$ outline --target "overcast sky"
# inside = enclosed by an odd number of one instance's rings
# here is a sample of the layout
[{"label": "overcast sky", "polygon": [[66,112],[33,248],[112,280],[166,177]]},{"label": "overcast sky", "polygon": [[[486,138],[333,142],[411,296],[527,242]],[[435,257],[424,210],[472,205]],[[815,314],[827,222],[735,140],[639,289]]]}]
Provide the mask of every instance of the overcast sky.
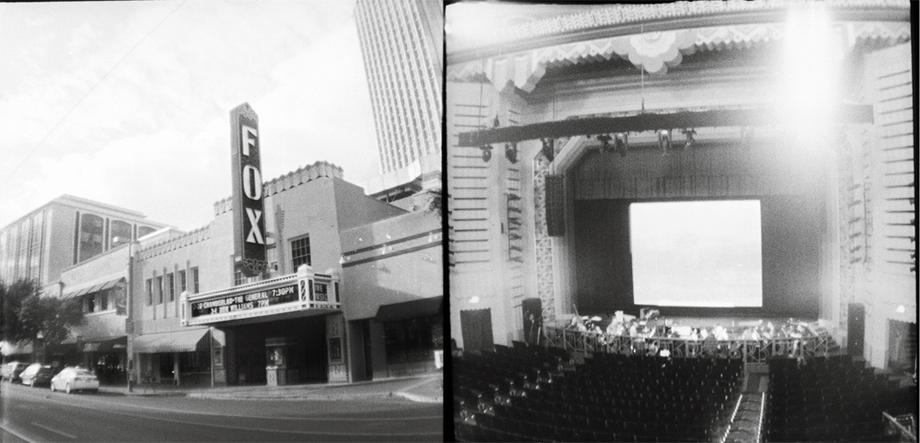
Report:
[{"label": "overcast sky", "polygon": [[63,193],[139,210],[152,219],[189,231],[212,220],[212,203],[231,194],[229,110],[247,101],[260,116],[262,176],[268,179],[322,159],[343,167],[346,179],[363,187],[378,171],[378,156],[367,85],[353,14],[353,1],[331,0],[262,1],[244,0],[188,0],[180,1],[45,3],[0,3],[0,122],[0,178],[0,228]]}]

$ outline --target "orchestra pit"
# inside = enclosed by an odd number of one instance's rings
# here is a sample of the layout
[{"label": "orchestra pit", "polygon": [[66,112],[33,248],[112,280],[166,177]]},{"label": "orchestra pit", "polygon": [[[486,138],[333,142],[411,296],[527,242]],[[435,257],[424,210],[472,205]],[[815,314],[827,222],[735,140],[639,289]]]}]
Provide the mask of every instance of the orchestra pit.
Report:
[{"label": "orchestra pit", "polygon": [[597,441],[654,442],[917,441],[916,155],[910,1],[843,0],[830,2],[682,2],[651,4],[524,5],[511,3],[457,3],[446,7],[446,156],[453,432],[457,441]]}]

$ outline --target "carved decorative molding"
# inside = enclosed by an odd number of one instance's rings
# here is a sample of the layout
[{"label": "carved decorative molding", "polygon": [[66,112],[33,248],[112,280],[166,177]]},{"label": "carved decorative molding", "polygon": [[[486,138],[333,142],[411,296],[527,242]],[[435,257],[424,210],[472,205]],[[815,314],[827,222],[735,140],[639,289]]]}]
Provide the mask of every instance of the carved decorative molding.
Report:
[{"label": "carved decorative molding", "polygon": [[[552,241],[547,232],[545,212],[546,205],[545,192],[545,177],[549,171],[550,161],[541,153],[537,153],[533,161],[534,189],[533,193],[534,201],[534,228],[537,290],[537,294],[541,301],[543,322],[547,324],[555,320],[554,283]],[[558,139],[556,146],[562,145]],[[557,153],[559,148],[554,149]]]},{"label": "carved decorative molding", "polygon": [[[518,41],[608,27],[625,25],[662,20],[712,16],[737,13],[782,10],[792,5],[800,4],[802,0],[772,0],[751,2],[733,1],[711,2],[678,2],[662,4],[638,5],[614,5],[592,8],[579,12],[534,20],[524,23],[495,30],[495,35],[489,40],[495,43]],[[884,9],[909,10],[910,2],[906,0],[837,0],[831,6],[836,10],[877,10]]]},{"label": "carved decorative molding", "polygon": [[[543,77],[548,67],[574,65],[610,60],[617,58],[628,60],[637,67],[642,67],[651,75],[664,75],[668,69],[679,65],[684,56],[700,51],[719,51],[727,49],[745,49],[760,43],[776,41],[783,38],[783,25],[778,23],[722,26],[645,33],[574,42],[500,55],[447,66],[447,81],[479,81],[486,77],[499,91],[511,86],[530,93]],[[861,43],[870,42],[891,45],[910,40],[910,22],[847,22],[836,24],[835,29],[845,52],[850,52]]]}]

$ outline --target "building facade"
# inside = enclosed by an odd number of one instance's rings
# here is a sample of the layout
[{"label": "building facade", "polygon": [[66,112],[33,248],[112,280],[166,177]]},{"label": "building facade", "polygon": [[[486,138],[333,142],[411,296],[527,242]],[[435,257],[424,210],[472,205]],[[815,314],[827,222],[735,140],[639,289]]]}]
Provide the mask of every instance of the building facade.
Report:
[{"label": "building facade", "polygon": [[[33,253],[20,261],[27,264],[34,256],[39,266],[34,272],[10,258],[4,263],[42,277],[46,295],[80,299],[85,319],[62,344],[44,349],[45,361],[58,365],[81,365],[94,370],[104,384],[138,383],[207,386],[211,385],[280,384],[315,382],[338,383],[439,370],[443,346],[441,314],[443,291],[440,213],[426,209],[428,196],[419,193],[412,198],[419,201],[405,209],[366,195],[363,189],[342,179],[342,169],[326,162],[317,162],[261,184],[265,211],[266,270],[255,277],[244,276],[234,258],[234,221],[231,197],[214,203],[214,220],[199,229],[185,232],[144,219],[141,214],[69,196],[57,199],[5,229],[18,245],[18,233],[35,225],[39,233],[26,236],[42,239]],[[31,345],[3,343],[3,355],[33,358]]]},{"label": "building facade", "polygon": [[[148,220],[142,213],[78,197],[65,195],[53,200],[0,230],[0,279],[10,282],[20,279],[34,279],[46,296],[79,297],[83,307],[84,323],[73,330],[71,336],[61,344],[42,349],[49,362],[57,364],[80,364],[96,369],[104,383],[123,380],[127,363],[125,330],[128,258],[131,244],[160,230],[168,230],[164,224]],[[30,358],[34,346],[29,342],[17,347],[11,343],[4,352],[5,357],[16,354],[21,358]]]},{"label": "building facade", "polygon": [[[435,296],[440,300],[441,293],[417,288],[383,299],[380,288],[356,283],[376,280],[377,268],[358,273],[344,272],[352,253],[348,233],[370,231],[380,224],[393,225],[392,234],[400,234],[399,228],[413,230],[434,228],[406,215],[406,211],[365,195],[362,189],[342,179],[342,169],[324,162],[319,162],[264,183],[268,270],[258,277],[244,277],[234,264],[232,207],[230,198],[214,203],[215,219],[204,228],[139,247],[133,261],[129,351],[134,363],[136,381],[143,383],[172,383],[184,385],[285,384],[315,382],[342,383],[387,374],[387,355],[408,348],[403,342],[417,343],[421,333],[407,336],[356,327],[354,323],[374,316],[379,306]],[[424,351],[433,358],[432,328],[429,320]],[[368,372],[362,359],[365,351],[378,366],[380,372]],[[413,281],[415,274],[403,274],[396,280]],[[403,260],[411,257],[400,252]],[[441,246],[439,237],[433,246]]]},{"label": "building facade", "polygon": [[439,0],[383,1],[371,1],[359,0],[356,5],[355,16],[361,44],[376,129],[380,161],[381,181],[371,185],[371,193],[411,181],[427,173],[440,170],[441,152],[441,103],[443,28],[443,2]]},{"label": "building facade", "polygon": [[343,305],[349,331],[352,373],[355,380],[362,380],[432,371],[440,368],[443,357],[443,299],[444,285],[443,274],[441,217],[437,211],[421,210],[346,230],[341,233],[342,249]]},{"label": "building facade", "polygon": [[135,239],[142,237],[165,226],[161,223],[148,220],[142,213],[78,197],[64,195],[55,199],[15,221],[0,230],[0,280],[11,282],[20,279],[34,279],[42,287],[56,294],[61,294],[61,287],[56,288],[63,270],[120,247]]},{"label": "building facade", "polygon": [[[841,344],[865,342],[865,348],[853,349],[877,367],[884,367],[906,352],[897,331],[916,330],[914,159],[908,2],[850,2],[826,3],[830,18],[828,46],[776,67],[789,42],[815,48],[809,28],[794,30],[787,23],[792,2],[686,2],[656,5],[585,5],[532,8],[509,4],[501,15],[470,14],[476,25],[468,35],[447,35],[447,161],[450,237],[451,335],[462,348],[477,349],[524,339],[530,312],[547,324],[568,321],[578,309],[606,312],[633,307],[629,268],[617,268],[614,263],[628,263],[628,224],[617,216],[630,202],[741,198],[760,199],[764,209],[764,306],[759,315],[798,314],[823,321]],[[869,120],[833,123],[833,137],[819,139],[814,150],[793,150],[789,132],[773,124],[744,123],[732,126],[720,122],[696,127],[655,127],[630,131],[619,154],[593,134],[554,136],[549,132],[514,142],[464,144],[462,134],[520,125],[520,133],[552,126],[553,130],[593,118],[647,118],[650,126],[670,115],[762,108],[776,105],[782,90],[775,85],[790,68],[807,80],[813,57],[831,57],[840,69],[839,103],[857,104],[871,110]],[[686,129],[695,129],[693,147],[683,148]],[[854,307],[864,310],[864,325],[852,322]],[[812,84],[819,87],[831,77],[817,77]],[[447,24],[452,27],[452,5],[447,8]],[[666,145],[659,135],[668,130]]]}]

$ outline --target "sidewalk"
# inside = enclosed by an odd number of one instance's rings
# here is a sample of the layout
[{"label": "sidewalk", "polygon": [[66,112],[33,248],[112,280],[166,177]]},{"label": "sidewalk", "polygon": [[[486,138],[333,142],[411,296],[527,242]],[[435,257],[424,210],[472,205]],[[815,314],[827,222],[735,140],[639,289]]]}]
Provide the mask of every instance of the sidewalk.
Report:
[{"label": "sidewalk", "polygon": [[178,387],[169,385],[143,386],[135,386],[132,392],[128,392],[126,386],[102,386],[99,391],[103,393],[140,396],[183,396],[191,398],[238,400],[358,400],[394,398],[398,397],[417,402],[436,403],[443,403],[443,373],[438,373],[407,377],[397,377],[371,381],[366,381],[349,384],[306,384],[282,386],[238,386],[207,388]]}]

